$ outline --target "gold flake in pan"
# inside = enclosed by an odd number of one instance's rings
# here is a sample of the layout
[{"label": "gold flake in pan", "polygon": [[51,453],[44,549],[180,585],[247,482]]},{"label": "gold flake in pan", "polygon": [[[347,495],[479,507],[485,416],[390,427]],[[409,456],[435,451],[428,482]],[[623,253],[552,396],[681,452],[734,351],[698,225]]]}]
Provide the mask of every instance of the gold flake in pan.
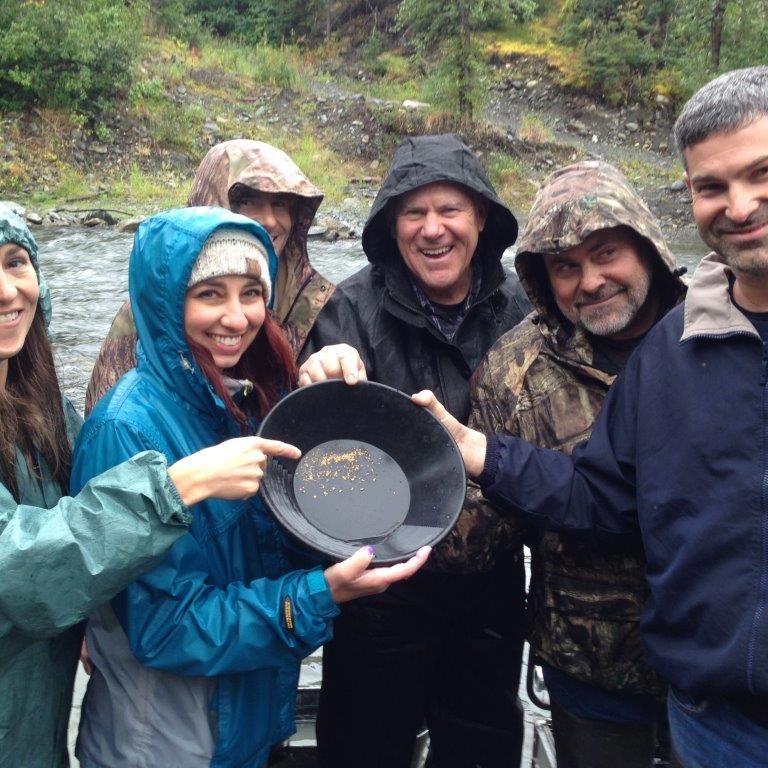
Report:
[{"label": "gold flake in pan", "polygon": [[392,457],[376,446],[356,440],[338,439],[320,444],[306,452],[297,466],[293,480],[293,487],[297,504],[304,518],[320,532],[345,541],[362,541],[386,536],[402,524],[410,506],[410,488],[404,472]]},{"label": "gold flake in pan", "polygon": [[356,490],[363,493],[367,481],[376,482],[377,465],[381,464],[381,457],[374,458],[366,448],[357,447],[345,450],[333,450],[306,456],[299,469],[301,484],[299,490],[305,492],[304,482],[311,483],[325,495],[332,493],[340,494]]}]

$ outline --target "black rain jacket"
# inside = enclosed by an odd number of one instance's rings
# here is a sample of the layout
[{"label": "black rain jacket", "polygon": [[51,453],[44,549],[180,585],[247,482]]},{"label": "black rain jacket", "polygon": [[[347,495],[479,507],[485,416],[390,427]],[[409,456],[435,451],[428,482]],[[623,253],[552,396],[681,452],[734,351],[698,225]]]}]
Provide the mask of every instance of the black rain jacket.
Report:
[{"label": "black rain jacket", "polygon": [[[316,320],[302,359],[326,345],[345,342],[358,349],[370,380],[386,384],[410,394],[425,388],[431,389],[450,412],[466,424],[469,413],[469,378],[485,354],[498,337],[518,323],[532,308],[515,274],[502,268],[501,257],[517,236],[517,221],[509,209],[500,201],[476,156],[454,134],[409,138],[397,150],[391,167],[376,198],[362,236],[362,244],[370,264],[341,283]],[[485,197],[489,205],[487,220],[479,239],[475,257],[482,261],[482,281],[479,293],[450,342],[423,312],[391,232],[387,208],[396,197],[433,182],[451,182],[461,184]]]}]

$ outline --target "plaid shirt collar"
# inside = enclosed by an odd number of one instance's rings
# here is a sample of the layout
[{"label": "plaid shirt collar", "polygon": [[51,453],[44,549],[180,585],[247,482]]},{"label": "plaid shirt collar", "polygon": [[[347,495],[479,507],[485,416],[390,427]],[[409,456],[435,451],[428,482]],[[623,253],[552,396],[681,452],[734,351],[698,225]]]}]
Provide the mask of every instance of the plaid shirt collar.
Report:
[{"label": "plaid shirt collar", "polygon": [[465,316],[479,294],[482,281],[482,271],[479,260],[472,260],[472,281],[470,290],[465,298],[459,305],[448,308],[448,309],[431,301],[415,281],[410,279],[411,284],[418,302],[425,314],[440,332],[444,335],[447,340],[452,341]]}]

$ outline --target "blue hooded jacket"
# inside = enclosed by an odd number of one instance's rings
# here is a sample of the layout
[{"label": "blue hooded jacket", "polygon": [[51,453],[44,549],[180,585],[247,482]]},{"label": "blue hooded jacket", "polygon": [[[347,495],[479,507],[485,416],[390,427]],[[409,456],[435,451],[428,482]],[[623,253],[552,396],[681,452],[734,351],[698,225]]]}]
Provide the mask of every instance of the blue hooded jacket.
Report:
[{"label": "blue hooded jacket", "polygon": [[[89,623],[88,642],[98,670],[90,683],[81,726],[78,756],[84,766],[263,766],[271,746],[293,733],[294,704],[300,660],[331,637],[331,620],[338,612],[320,568],[296,570],[315,561],[287,542],[258,497],[242,501],[209,500],[194,506],[191,532],[178,541],[160,565],[135,582]],[[192,357],[182,323],[188,281],[197,256],[208,237],[220,227],[242,228],[259,237],[267,250],[273,270],[276,260],[268,233],[254,221],[220,208],[189,208],[163,213],[144,222],[137,231],[129,269],[129,290],[139,336],[138,365],[104,397],[85,424],[74,454],[73,491],[94,475],[143,449],[155,448],[166,455],[169,462],[238,434],[240,429]]]}]

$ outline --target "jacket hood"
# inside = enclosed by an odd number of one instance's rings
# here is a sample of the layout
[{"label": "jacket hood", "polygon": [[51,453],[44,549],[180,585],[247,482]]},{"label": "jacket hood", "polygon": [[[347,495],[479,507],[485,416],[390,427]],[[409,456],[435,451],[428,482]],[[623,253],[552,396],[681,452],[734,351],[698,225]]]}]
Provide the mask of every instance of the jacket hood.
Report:
[{"label": "jacket hood", "polygon": [[613,166],[601,161],[586,161],[564,167],[551,174],[538,191],[531,209],[527,225],[519,241],[515,267],[525,290],[539,315],[553,330],[563,326],[564,321],[554,302],[544,265],[543,254],[552,254],[578,245],[596,231],[618,227],[627,227],[644,240],[658,261],[661,275],[668,275],[673,304],[686,290],[676,271],[675,258],[667,246],[658,223],[643,201],[624,176]]},{"label": "jacket hood", "polygon": [[231,209],[230,194],[235,186],[240,185],[265,193],[280,193],[293,195],[296,201],[292,230],[280,257],[288,266],[285,284],[281,285],[282,295],[278,295],[276,314],[280,323],[303,285],[313,272],[307,252],[308,232],[323,198],[323,194],[304,174],[285,152],[269,144],[254,140],[236,139],[220,143],[211,148],[198,167],[188,201],[188,206],[218,206]]},{"label": "jacket hood", "polygon": [[362,235],[362,245],[368,259],[372,264],[385,264],[395,247],[387,216],[387,208],[392,200],[419,187],[436,182],[450,182],[462,185],[483,196],[489,203],[487,220],[478,242],[478,251],[499,262],[505,249],[514,243],[518,232],[517,221],[512,213],[499,199],[478,158],[455,134],[445,134],[409,138],[398,147],[388,173],[375,199]]},{"label": "jacket hood", "polygon": [[184,308],[188,282],[195,262],[205,242],[216,230],[226,227],[246,230],[260,239],[267,251],[271,275],[276,269],[276,258],[269,235],[259,224],[248,218],[221,208],[192,207],[167,211],[143,221],[135,235],[129,266],[129,294],[138,336],[137,355],[139,372],[150,371],[167,389],[202,410],[211,409],[211,397],[218,398],[190,352],[184,328]]},{"label": "jacket hood", "polygon": [[46,282],[39,265],[39,251],[37,243],[23,219],[10,207],[0,204],[0,245],[11,243],[17,244],[24,248],[29,254],[38,278],[39,288],[38,305],[42,314],[46,329],[50,324],[52,312],[50,293]]}]

